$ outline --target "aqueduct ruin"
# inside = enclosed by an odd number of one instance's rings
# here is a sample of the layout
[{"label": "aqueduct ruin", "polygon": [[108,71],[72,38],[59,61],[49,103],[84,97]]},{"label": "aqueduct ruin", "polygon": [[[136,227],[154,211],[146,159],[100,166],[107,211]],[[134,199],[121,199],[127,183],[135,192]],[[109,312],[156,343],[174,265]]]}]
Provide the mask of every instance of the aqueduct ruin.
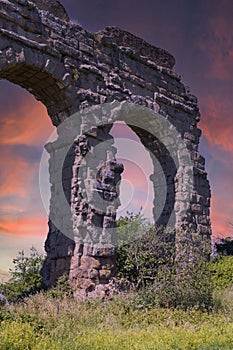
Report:
[{"label": "aqueduct ruin", "polygon": [[[110,235],[115,226],[116,210],[119,204],[118,198],[119,182],[124,167],[116,162],[112,137],[109,133],[113,123],[117,120],[124,120],[140,138],[141,142],[154,156],[160,164],[164,175],[167,189],[163,208],[156,220],[160,224],[167,224],[170,220],[176,227],[185,225],[200,233],[205,238],[210,239],[211,229],[209,216],[210,198],[210,189],[205,170],[204,158],[199,154],[198,147],[201,132],[197,125],[200,118],[197,100],[183,84],[179,76],[172,70],[176,60],[169,53],[162,49],[152,46],[136,36],[114,27],[108,27],[94,35],[71,21],[62,5],[57,0],[0,0],[1,35],[0,40],[0,77],[21,86],[26,89],[45,105],[52,122],[58,129],[58,140],[50,143],[45,147],[50,154],[50,171],[51,193],[49,231],[45,246],[47,257],[43,270],[44,281],[48,286],[53,284],[57,278],[66,272],[82,295],[87,295],[97,290],[98,286],[107,284],[114,274],[115,260],[114,238]],[[157,133],[164,119],[169,130],[173,128],[176,132],[176,140],[169,141],[169,132],[166,136],[169,143],[163,143]],[[172,156],[172,148],[176,153],[180,139],[185,146],[192,164],[186,164],[182,146],[178,151],[178,155]],[[76,124],[60,127],[76,112]],[[158,187],[156,170],[151,178],[156,192]],[[61,193],[65,195],[68,209],[61,204]],[[153,116],[156,112],[161,118],[153,124]],[[192,187],[186,188],[192,176]],[[183,178],[181,186],[177,183]]]}]

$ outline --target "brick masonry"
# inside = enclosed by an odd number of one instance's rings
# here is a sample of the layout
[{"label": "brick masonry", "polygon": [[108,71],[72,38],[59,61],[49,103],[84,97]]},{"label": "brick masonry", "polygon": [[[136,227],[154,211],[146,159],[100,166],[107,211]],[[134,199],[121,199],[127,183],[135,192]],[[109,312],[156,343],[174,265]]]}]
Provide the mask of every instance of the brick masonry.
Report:
[{"label": "brick masonry", "polygon": [[[167,189],[165,205],[157,223],[166,224],[173,214],[176,227],[189,226],[210,241],[211,229],[209,216],[210,198],[210,189],[205,168],[204,158],[199,154],[198,147],[201,131],[197,125],[200,119],[197,99],[181,81],[181,77],[173,70],[175,58],[164,50],[151,45],[139,38],[116,27],[108,27],[94,34],[89,32],[70,20],[64,8],[58,1],[29,0],[0,0],[0,78],[8,80],[26,89],[45,105],[53,124],[58,127],[74,113],[95,105],[112,104],[112,111],[116,100],[123,107],[125,103],[136,105],[158,113],[175,128],[189,152],[193,177],[193,186],[188,203],[184,192],[177,184],[178,178],[187,175],[188,182],[188,169],[177,168],[165,146],[154,136],[140,125],[131,125],[145,147],[151,151],[159,162],[164,173]],[[55,283],[56,279],[66,272],[77,289],[77,294],[83,296],[101,293],[114,275],[115,269],[115,237],[108,232],[113,232],[115,225],[116,211],[119,204],[119,181],[124,167],[116,161],[112,138],[109,133],[115,118],[111,117],[105,125],[90,125],[85,129],[85,118],[80,120],[80,126],[71,131],[76,135],[68,153],[64,141],[64,135],[60,132],[58,140],[45,146],[50,155],[50,171],[51,193],[49,231],[45,245],[47,257],[43,270],[44,282],[49,286]],[[64,193],[71,211],[61,208],[60,192]],[[95,201],[96,195],[104,200],[104,209],[96,209]],[[155,193],[159,191],[155,175],[150,178],[154,184]],[[62,181],[58,175],[57,163],[62,169]],[[95,149],[98,144],[102,150],[95,156]],[[89,184],[90,193],[85,189],[84,182]],[[158,200],[155,195],[154,206]],[[173,140],[174,147],[178,140]],[[93,157],[85,158],[90,153]],[[53,224],[59,220],[60,225]],[[60,164],[64,157],[64,164]]]}]

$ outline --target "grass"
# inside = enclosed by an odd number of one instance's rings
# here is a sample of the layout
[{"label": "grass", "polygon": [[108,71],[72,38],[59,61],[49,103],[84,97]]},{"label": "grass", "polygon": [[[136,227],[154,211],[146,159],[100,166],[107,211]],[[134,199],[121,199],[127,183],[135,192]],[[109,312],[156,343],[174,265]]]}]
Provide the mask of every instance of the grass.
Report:
[{"label": "grass", "polygon": [[135,350],[181,350],[185,349],[212,350],[219,349],[233,350],[233,304],[232,299],[233,287],[221,293],[215,295],[216,307],[210,314],[195,310],[185,311],[157,308],[148,311],[137,310],[132,305],[132,296],[124,299],[118,297],[104,303],[100,301],[92,300],[83,302],[67,298],[55,299],[43,293],[32,296],[17,304],[10,304],[2,307],[0,313],[1,327],[0,350],[111,350]]},{"label": "grass", "polygon": [[[18,303],[9,303],[0,307],[0,350],[233,350],[233,257],[224,257],[216,261],[211,262],[209,266],[215,288],[213,296],[214,300],[214,309],[208,313],[193,308],[186,311],[164,308],[152,308],[152,304],[145,303],[144,307],[139,306],[138,296],[132,293],[124,297],[117,296],[105,302],[94,300],[79,301],[67,296],[70,290],[65,280],[53,290],[46,293],[42,292],[31,296]],[[144,300],[147,301],[147,296],[143,294]]]}]

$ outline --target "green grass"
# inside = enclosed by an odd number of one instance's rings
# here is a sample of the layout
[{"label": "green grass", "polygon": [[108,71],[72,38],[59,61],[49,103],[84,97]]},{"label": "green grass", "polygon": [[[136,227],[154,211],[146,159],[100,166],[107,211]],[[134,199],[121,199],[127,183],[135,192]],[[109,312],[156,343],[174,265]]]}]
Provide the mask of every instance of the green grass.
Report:
[{"label": "green grass", "polygon": [[[48,293],[39,293],[14,304],[10,303],[0,307],[0,350],[187,350],[233,350],[233,257],[224,257],[218,260],[210,262],[209,266],[215,287],[214,296],[214,309],[209,313],[193,309],[186,311],[176,309],[154,308],[139,308],[138,301],[134,294],[130,294],[126,297],[116,297],[112,300],[104,302],[97,300],[78,301],[66,296],[63,289],[56,288]],[[62,287],[67,288],[66,283]]]},{"label": "green grass", "polygon": [[172,329],[165,327],[158,327],[152,326],[147,329],[140,329],[138,328],[122,330],[90,330],[76,334],[68,331],[62,327],[54,330],[54,333],[50,335],[42,335],[38,336],[30,325],[13,322],[3,327],[3,335],[1,349],[23,350],[30,349],[58,350],[59,349],[64,350],[68,349],[87,350],[96,349],[94,350],[135,349],[143,350],[156,349],[166,350],[177,349],[207,349],[211,350],[218,349],[232,349],[232,335],[233,327],[220,325],[213,326],[209,325],[202,328],[193,328],[189,326],[183,327],[176,327]]},{"label": "green grass", "polygon": [[216,310],[209,314],[194,310],[185,311],[156,308],[148,311],[140,311],[133,308],[130,298],[124,299],[118,298],[104,303],[97,301],[80,302],[66,298],[62,300],[54,299],[42,293],[28,298],[23,303],[2,307],[0,313],[1,326],[0,345],[0,350],[98,350],[135,350],[181,350],[185,349],[212,350],[233,350],[233,305],[228,303],[232,298],[233,288],[224,292],[226,297],[220,303],[219,294]]}]

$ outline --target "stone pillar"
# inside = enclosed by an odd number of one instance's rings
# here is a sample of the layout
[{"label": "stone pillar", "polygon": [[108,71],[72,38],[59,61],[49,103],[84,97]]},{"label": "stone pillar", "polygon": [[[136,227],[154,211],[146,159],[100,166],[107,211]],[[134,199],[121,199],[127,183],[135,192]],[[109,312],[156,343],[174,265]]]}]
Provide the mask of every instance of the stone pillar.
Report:
[{"label": "stone pillar", "polygon": [[[71,140],[65,142],[62,138],[45,146],[50,153],[50,171],[51,193],[50,209],[49,232],[45,247],[47,254],[47,259],[43,271],[45,283],[49,286],[55,283],[58,277],[65,273],[69,275],[71,281],[74,286],[78,296],[86,296],[91,292],[95,292],[96,286],[107,284],[115,272],[116,218],[116,210],[120,204],[119,195],[119,187],[123,165],[116,162],[115,157],[116,149],[112,146],[113,139],[109,132],[110,127],[103,126],[94,128],[90,131],[75,138],[74,143],[69,147]],[[63,161],[62,178],[59,178],[58,169]]]},{"label": "stone pillar", "polygon": [[69,274],[71,257],[73,256],[75,246],[73,236],[72,214],[70,208],[70,186],[73,176],[72,171],[72,167],[74,159],[73,154],[73,148],[67,153],[69,146],[69,140],[63,141],[65,140],[59,139],[44,146],[50,155],[49,164],[49,172],[50,176],[51,192],[49,216],[49,230],[45,245],[45,250],[47,254],[46,260],[42,269],[43,283],[48,287],[56,283],[57,279],[64,274]]},{"label": "stone pillar", "polygon": [[116,210],[120,204],[119,197],[119,187],[123,165],[116,162],[115,157],[116,149],[111,146],[113,139],[109,134],[107,127],[98,127],[85,134],[78,137],[75,142],[75,160],[73,168],[73,176],[71,194],[71,205],[73,216],[73,226],[75,245],[74,255],[71,260],[70,273],[70,278],[79,296],[85,296],[94,291],[98,285],[107,284],[112,276],[115,274],[115,256],[116,234],[115,230]]}]

